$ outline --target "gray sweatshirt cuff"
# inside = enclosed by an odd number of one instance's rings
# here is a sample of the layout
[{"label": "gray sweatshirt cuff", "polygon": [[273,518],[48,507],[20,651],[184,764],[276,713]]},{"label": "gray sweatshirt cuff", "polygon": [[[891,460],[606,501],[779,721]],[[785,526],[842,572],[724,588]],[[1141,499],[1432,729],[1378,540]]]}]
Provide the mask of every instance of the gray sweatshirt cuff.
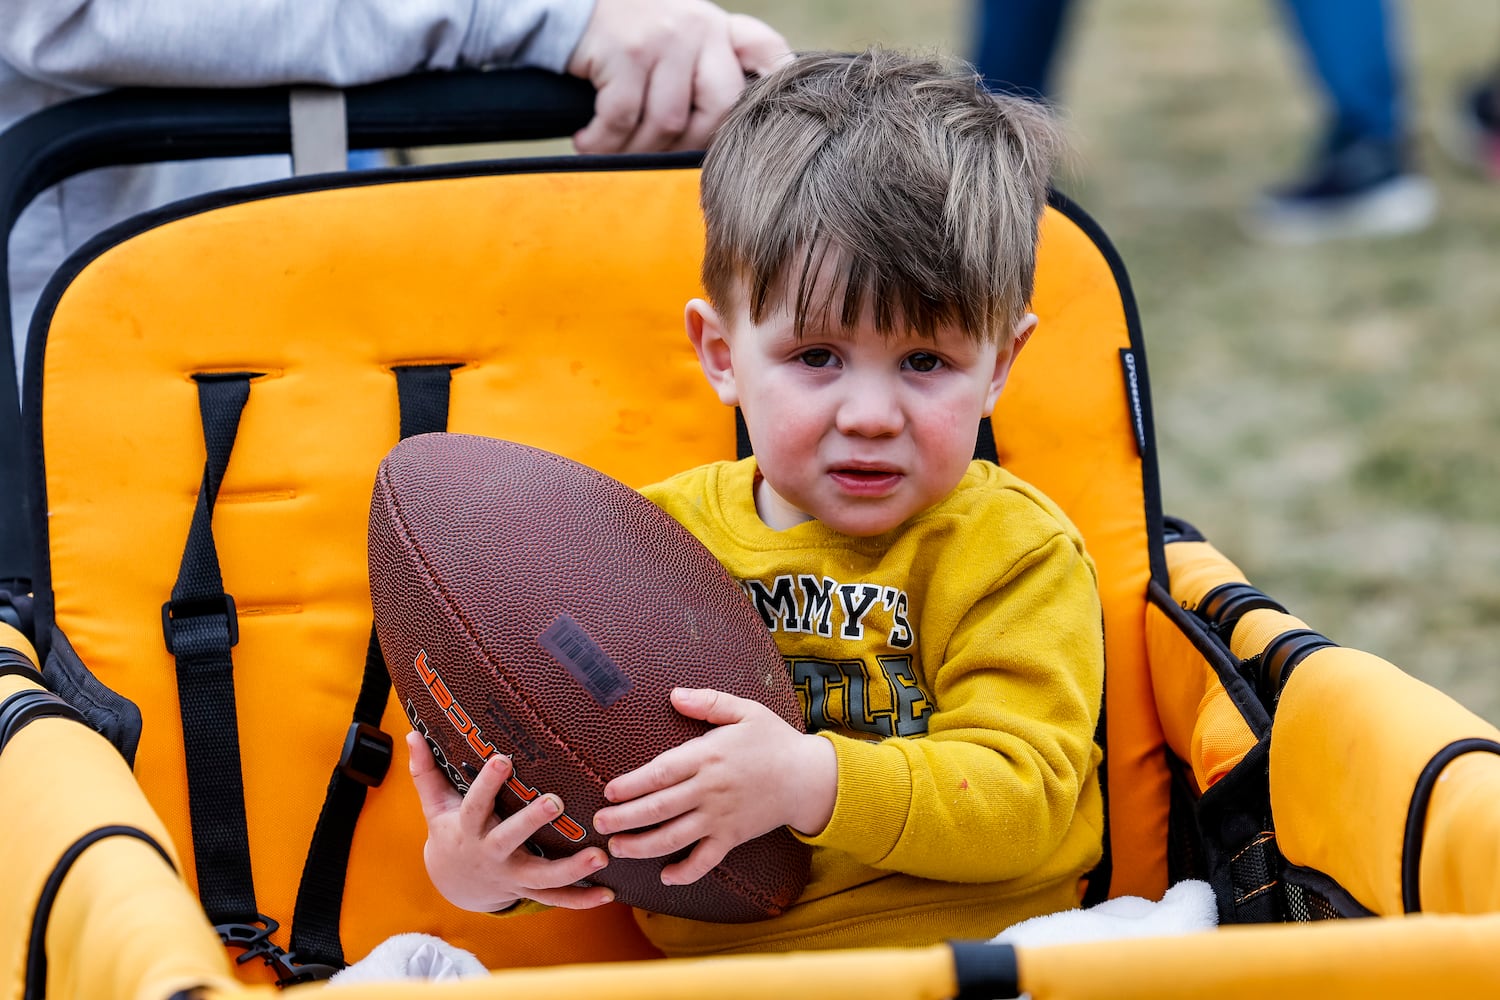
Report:
[{"label": "gray sweatshirt cuff", "polygon": [[595,0],[477,0],[473,25],[463,45],[463,63],[478,66],[528,66],[563,72],[587,25],[593,11]]}]

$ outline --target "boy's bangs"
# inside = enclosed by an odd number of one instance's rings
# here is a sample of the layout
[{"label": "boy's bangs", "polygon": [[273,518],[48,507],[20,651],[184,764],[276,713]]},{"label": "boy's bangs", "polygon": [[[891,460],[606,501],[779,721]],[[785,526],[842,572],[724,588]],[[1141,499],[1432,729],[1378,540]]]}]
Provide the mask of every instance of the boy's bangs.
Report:
[{"label": "boy's bangs", "polygon": [[847,330],[866,320],[885,337],[911,333],[935,341],[940,331],[956,329],[978,341],[992,337],[996,319],[981,305],[951,293],[953,289],[932,289],[891,265],[890,258],[840,249],[825,238],[807,242],[775,260],[764,260],[749,268],[750,316],[758,323],[772,307],[783,306],[792,314],[795,336],[800,339],[829,330]]}]

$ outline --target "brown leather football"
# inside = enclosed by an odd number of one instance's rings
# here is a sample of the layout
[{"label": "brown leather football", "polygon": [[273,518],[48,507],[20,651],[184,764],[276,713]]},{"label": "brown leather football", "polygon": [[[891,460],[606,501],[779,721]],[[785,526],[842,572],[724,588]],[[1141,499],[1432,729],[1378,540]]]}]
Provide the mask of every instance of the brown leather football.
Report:
[{"label": "brown leather football", "polygon": [[[713,555],[679,524],[636,491],[595,470],[550,452],[493,438],[448,433],[409,437],[386,455],[377,472],[369,520],[369,571],[375,623],[394,686],[414,728],[422,732],[445,774],[463,791],[488,755],[511,754],[515,773],[495,805],[504,816],[544,791],[558,794],[566,812],[534,838],[532,848],[551,858],[607,843],[591,826],[607,782],[710,728],[676,713],[667,697],[674,686],[713,688],[760,701],[801,730],[802,715],[782,658],[760,618]],[[745,922],[777,915],[798,898],[808,878],[808,849],[783,828],[742,845],[700,881],[687,886],[663,886],[659,870],[673,859],[615,859],[592,880],[613,889],[619,901],[651,911],[708,921]]]}]

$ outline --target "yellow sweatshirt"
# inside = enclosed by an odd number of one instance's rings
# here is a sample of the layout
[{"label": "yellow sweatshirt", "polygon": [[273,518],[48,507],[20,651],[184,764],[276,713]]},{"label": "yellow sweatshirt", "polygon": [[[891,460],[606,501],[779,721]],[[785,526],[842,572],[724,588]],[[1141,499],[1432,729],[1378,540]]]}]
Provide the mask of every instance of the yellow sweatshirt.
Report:
[{"label": "yellow sweatshirt", "polygon": [[809,728],[835,745],[839,786],[832,818],[823,832],[803,839],[813,846],[812,879],[796,905],[779,917],[751,924],[716,924],[638,911],[643,932],[668,955],[926,944],[957,938],[986,938],[1021,919],[1078,905],[1079,881],[1101,854],[1102,804],[1096,771],[1100,755],[1093,739],[1102,699],[1104,642],[1094,569],[1075,528],[1050,500],[1000,467],[975,460],[952,495],[887,534],[862,539],[842,535],[813,520],[779,532],[763,524],[753,508],[755,459],[695,468],[642,491],[714,551],[760,613],[787,661]]}]

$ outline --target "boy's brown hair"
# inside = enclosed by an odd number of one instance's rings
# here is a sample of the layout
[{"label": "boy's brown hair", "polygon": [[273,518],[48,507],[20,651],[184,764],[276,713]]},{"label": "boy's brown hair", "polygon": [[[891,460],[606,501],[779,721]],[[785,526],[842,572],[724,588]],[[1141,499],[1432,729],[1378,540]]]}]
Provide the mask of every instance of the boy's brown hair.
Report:
[{"label": "boy's brown hair", "polygon": [[702,281],[717,309],[741,303],[758,323],[769,309],[784,303],[791,309],[799,337],[810,327],[854,325],[868,304],[879,331],[894,332],[899,324],[930,338],[942,324],[955,324],[977,340],[1003,340],[1023,315],[1032,293],[1038,228],[1051,171],[1062,147],[1061,130],[1046,108],[1033,102],[989,94],[968,64],[874,48],[858,53],[805,53],[747,88],[716,134],[704,161],[701,198],[708,231]]}]

